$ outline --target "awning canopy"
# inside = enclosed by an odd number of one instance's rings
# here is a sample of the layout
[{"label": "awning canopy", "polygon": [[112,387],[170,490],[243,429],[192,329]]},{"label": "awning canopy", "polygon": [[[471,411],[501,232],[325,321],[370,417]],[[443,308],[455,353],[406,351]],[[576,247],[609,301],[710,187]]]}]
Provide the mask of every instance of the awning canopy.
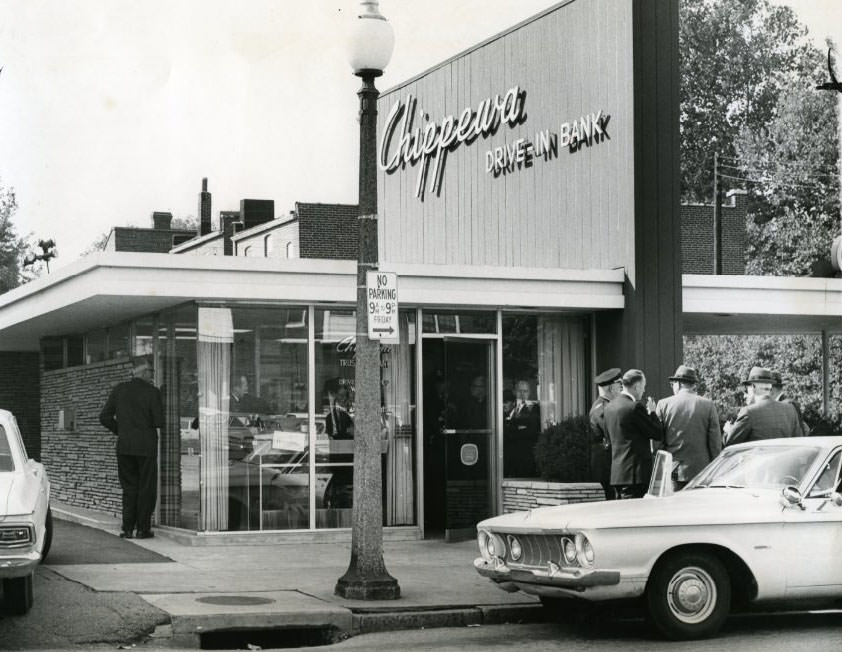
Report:
[{"label": "awning canopy", "polygon": [[688,334],[788,334],[797,333],[842,332],[842,279],[760,276],[683,275],[683,333]]},{"label": "awning canopy", "polygon": [[[0,351],[37,351],[42,337],[86,332],[193,301],[215,302],[230,301],[355,304],[356,263],[352,261],[257,258],[111,252],[90,256],[0,296]],[[381,269],[398,273],[399,302],[405,306],[451,307],[480,309],[507,308],[594,310],[623,308],[623,270],[571,270],[450,266],[442,265],[406,265],[383,263]]]}]

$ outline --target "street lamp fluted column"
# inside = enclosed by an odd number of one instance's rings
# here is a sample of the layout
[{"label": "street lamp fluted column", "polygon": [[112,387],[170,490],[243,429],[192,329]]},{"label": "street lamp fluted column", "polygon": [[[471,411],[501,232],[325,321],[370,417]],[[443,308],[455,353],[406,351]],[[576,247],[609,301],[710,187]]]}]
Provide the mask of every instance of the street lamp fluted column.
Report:
[{"label": "street lamp fluted column", "polygon": [[368,339],[366,273],[378,269],[376,126],[378,92],[374,83],[375,78],[381,75],[391,55],[394,39],[391,27],[379,12],[378,1],[361,2],[362,8],[352,36],[350,60],[355,74],[361,78],[359,123],[360,127],[358,250],[356,319],[354,461],[351,557],[348,569],[336,584],[335,593],[343,598],[367,600],[397,599],[400,595],[399,583],[387,572],[383,556],[383,518],[381,452],[380,342]]}]

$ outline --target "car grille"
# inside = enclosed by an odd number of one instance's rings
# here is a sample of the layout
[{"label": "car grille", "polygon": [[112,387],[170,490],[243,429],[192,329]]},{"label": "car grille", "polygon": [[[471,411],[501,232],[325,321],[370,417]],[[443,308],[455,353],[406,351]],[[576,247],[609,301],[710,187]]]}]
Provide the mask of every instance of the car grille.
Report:
[{"label": "car grille", "polygon": [[[507,551],[506,560],[510,565],[518,566],[545,567],[551,561],[559,565],[563,565],[563,557],[560,536],[536,535],[505,535]],[[522,547],[522,558],[516,562],[511,559],[509,536],[516,536]]]},{"label": "car grille", "polygon": [[13,548],[26,546],[32,543],[34,539],[32,529],[27,526],[0,526],[0,548]]}]

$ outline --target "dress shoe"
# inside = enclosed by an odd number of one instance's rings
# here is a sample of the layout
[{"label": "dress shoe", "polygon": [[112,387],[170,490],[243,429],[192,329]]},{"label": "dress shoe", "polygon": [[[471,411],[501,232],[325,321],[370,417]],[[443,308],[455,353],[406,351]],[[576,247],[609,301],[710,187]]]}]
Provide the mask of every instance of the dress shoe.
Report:
[{"label": "dress shoe", "polygon": [[121,531],[119,535],[121,538],[130,539],[135,538],[131,531]]},{"label": "dress shoe", "polygon": [[140,539],[145,539],[152,538],[154,537],[154,533],[149,530],[145,530],[147,531],[138,531],[135,538]]}]

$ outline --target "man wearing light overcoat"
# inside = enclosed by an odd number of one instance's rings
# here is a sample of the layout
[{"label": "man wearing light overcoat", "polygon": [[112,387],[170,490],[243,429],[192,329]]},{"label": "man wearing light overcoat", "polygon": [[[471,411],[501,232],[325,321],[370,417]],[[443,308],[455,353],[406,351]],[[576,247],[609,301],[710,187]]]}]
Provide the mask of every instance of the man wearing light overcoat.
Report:
[{"label": "man wearing light overcoat", "polygon": [[673,376],[669,377],[672,386],[673,396],[662,399],[657,404],[656,413],[664,427],[664,450],[671,453],[675,464],[674,473],[677,488],[681,488],[704,468],[721,450],[721,439],[718,412],[712,400],[697,395],[698,374],[695,369],[681,364]]}]

